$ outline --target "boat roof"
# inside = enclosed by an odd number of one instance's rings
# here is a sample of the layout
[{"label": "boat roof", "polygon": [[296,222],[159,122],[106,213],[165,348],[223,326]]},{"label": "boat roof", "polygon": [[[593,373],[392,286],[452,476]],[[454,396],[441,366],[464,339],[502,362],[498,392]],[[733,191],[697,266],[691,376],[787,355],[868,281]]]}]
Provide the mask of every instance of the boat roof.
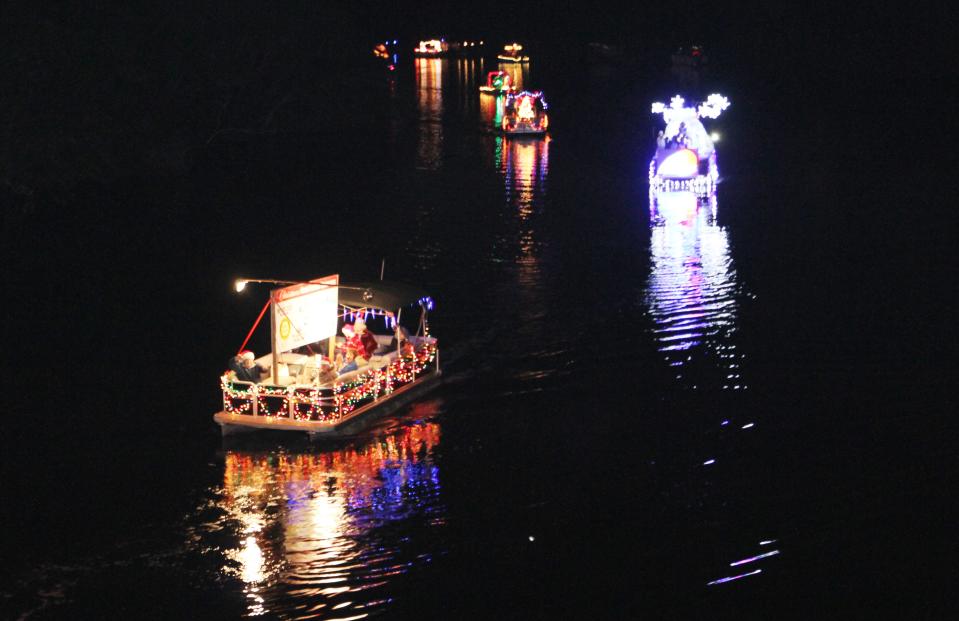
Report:
[{"label": "boat roof", "polygon": [[339,287],[339,304],[353,308],[377,308],[389,311],[394,311],[402,307],[419,303],[424,305],[429,310],[432,306],[432,300],[428,294],[420,288],[410,285],[393,281],[379,281],[375,282],[341,283]]}]

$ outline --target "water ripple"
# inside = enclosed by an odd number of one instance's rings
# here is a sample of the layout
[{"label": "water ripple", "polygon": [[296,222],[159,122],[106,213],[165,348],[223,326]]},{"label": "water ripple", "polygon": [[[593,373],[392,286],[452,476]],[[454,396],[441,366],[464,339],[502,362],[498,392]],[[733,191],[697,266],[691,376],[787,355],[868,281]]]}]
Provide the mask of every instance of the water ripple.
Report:
[{"label": "water ripple", "polygon": [[387,606],[390,581],[431,558],[431,553],[411,554],[408,539],[396,533],[441,527],[444,521],[431,519],[441,508],[439,471],[431,456],[440,436],[438,424],[425,422],[402,428],[367,444],[329,452],[229,451],[225,454],[224,484],[216,489],[213,504],[223,513],[221,518],[194,529],[189,546],[210,550],[212,540],[224,541],[222,574],[241,582],[247,598],[247,615],[271,614],[287,618],[359,618]]},{"label": "water ripple", "polygon": [[697,367],[701,373],[695,377],[683,372],[676,377],[689,387],[724,385],[725,380],[739,378],[739,374],[729,372],[739,367],[739,355],[724,353],[733,346],[730,339],[737,328],[740,287],[730,254],[726,230],[716,224],[717,196],[699,197],[690,192],[651,193],[651,214],[650,273],[646,290],[646,303],[653,322],[652,332],[658,344],[658,350],[666,355],[666,363],[672,367]]}]

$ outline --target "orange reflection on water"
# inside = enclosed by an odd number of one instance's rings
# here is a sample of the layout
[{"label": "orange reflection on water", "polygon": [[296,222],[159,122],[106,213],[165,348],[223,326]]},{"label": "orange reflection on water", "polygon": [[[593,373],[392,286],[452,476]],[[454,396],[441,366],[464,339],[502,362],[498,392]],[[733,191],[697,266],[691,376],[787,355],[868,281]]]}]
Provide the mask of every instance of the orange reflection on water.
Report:
[{"label": "orange reflection on water", "polygon": [[[235,533],[237,547],[224,553],[228,561],[223,572],[245,582],[249,615],[269,613],[296,618],[306,607],[313,611],[310,616],[336,608],[336,617],[370,613],[371,601],[386,601],[372,595],[395,575],[405,573],[411,564],[397,547],[372,534],[377,528],[394,521],[412,519],[431,512],[439,498],[438,472],[431,455],[440,440],[440,427],[434,423],[419,423],[363,444],[326,452],[228,451],[225,456],[224,484],[219,505],[227,515],[219,524]],[[443,521],[433,518],[428,523],[436,526]]]},{"label": "orange reflection on water", "polygon": [[549,135],[542,138],[519,138],[515,139],[497,138],[497,148],[504,150],[506,157],[500,160],[506,184],[507,197],[516,207],[522,221],[528,219],[533,212],[535,204],[545,199],[549,160]]},{"label": "orange reflection on water", "polygon": [[414,66],[420,123],[418,135],[416,167],[434,170],[439,169],[442,159],[443,128],[442,119],[444,110],[443,93],[443,79],[446,60],[434,58],[417,58]]}]

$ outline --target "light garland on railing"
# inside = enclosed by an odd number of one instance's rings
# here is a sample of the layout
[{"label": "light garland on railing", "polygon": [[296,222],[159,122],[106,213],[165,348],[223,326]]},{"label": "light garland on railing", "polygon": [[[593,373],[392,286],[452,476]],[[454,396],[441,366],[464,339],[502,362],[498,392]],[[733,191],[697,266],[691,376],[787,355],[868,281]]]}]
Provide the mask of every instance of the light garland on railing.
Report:
[{"label": "light garland on railing", "polygon": [[350,413],[362,402],[368,399],[375,398],[381,394],[391,394],[395,386],[410,383],[435,359],[436,343],[427,343],[412,354],[399,358],[383,369],[373,369],[357,377],[353,381],[334,384],[334,407],[338,419]]},{"label": "light garland on railing", "polygon": [[715,152],[709,156],[707,173],[686,179],[668,179],[656,173],[656,158],[652,159],[649,166],[649,180],[650,188],[659,191],[692,191],[702,195],[712,192],[719,180],[719,174]]},{"label": "light garland on railing", "polygon": [[[247,388],[240,388],[235,383],[235,378],[226,373],[221,377],[224,411],[230,414],[258,416],[291,418],[295,420],[328,422],[337,420],[350,413],[362,402],[392,393],[397,387],[411,382],[435,360],[437,347],[434,341],[422,345],[412,353],[398,358],[384,368],[371,369],[348,380],[333,383],[332,406],[324,407],[323,402],[329,403],[329,397],[324,397],[322,393],[331,390],[293,385],[286,387],[252,384]],[[271,408],[269,400],[282,399],[282,407]]]}]

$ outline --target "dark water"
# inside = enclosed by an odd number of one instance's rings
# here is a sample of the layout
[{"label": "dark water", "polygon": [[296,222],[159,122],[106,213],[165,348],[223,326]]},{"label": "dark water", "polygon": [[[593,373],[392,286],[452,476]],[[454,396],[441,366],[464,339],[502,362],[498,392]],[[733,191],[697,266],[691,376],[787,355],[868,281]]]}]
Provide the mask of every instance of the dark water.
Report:
[{"label": "dark water", "polygon": [[[856,178],[856,163],[832,161],[827,136],[768,91],[718,84],[734,105],[708,128],[717,130],[721,183],[714,197],[648,194],[646,170],[657,125],[648,104],[672,94],[657,73],[597,66],[574,73],[536,61],[515,77],[527,87],[544,88],[552,112],[549,138],[513,140],[489,131],[496,100],[476,94],[489,63],[429,60],[372,83],[367,121],[299,135],[212,143],[176,181],[138,179],[80,197],[77,210],[40,223],[20,222],[24,247],[45,232],[63,247],[57,256],[37,254],[21,278],[47,278],[12,316],[45,327],[38,347],[11,376],[44,398],[14,399],[4,465],[5,544],[0,607],[10,618],[463,618],[785,617],[841,611],[857,619],[886,610],[904,618],[935,618],[951,599],[953,534],[946,535],[956,455],[941,345],[950,339],[927,289],[954,289],[897,237],[904,225],[934,253],[947,245],[939,229],[915,223],[915,208],[933,195],[892,189],[882,165]],[[266,291],[231,292],[236,275],[298,279],[338,272],[346,280],[375,279],[383,258],[388,277],[425,285],[438,301],[431,330],[440,339],[447,380],[440,390],[358,436],[329,445],[276,437],[225,445],[210,417],[218,406],[217,375],[258,312]],[[75,382],[64,382],[43,351],[74,359]]]}]

